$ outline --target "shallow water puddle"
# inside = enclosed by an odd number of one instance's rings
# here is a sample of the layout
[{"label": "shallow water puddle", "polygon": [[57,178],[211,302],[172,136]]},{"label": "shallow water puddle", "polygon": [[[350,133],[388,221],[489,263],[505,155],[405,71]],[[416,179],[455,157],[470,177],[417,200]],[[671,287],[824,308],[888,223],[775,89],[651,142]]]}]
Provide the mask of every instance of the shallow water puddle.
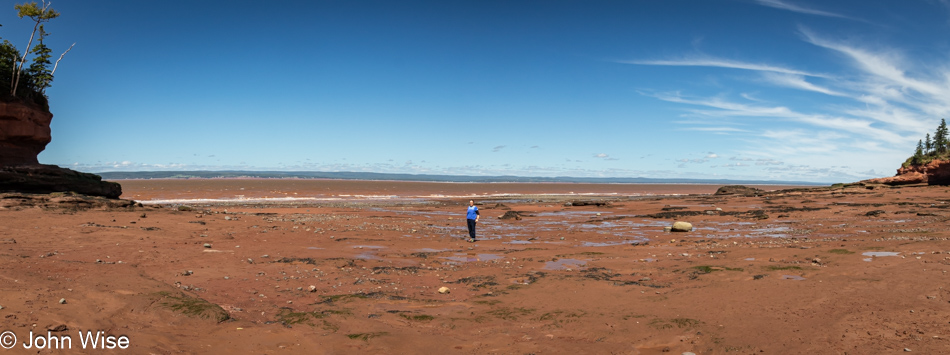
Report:
[{"label": "shallow water puddle", "polygon": [[864,256],[869,256],[869,258],[864,258],[863,261],[869,262],[873,260],[874,258],[879,257],[895,256],[899,256],[900,252],[875,252],[871,251],[873,252],[865,252],[861,254]]},{"label": "shallow water puddle", "polygon": [[448,249],[444,249],[424,248],[420,248],[422,249],[417,249],[415,250],[416,252],[433,253],[448,251]]},{"label": "shallow water puddle", "polygon": [[782,275],[782,279],[785,280],[792,280],[799,281],[806,280],[806,278],[800,276],[794,275]]},{"label": "shallow water puddle", "polygon": [[560,260],[546,262],[544,269],[549,270],[561,270],[582,269],[586,267],[587,260],[571,259],[558,259]]},{"label": "shallow water puddle", "polygon": [[494,254],[485,254],[469,255],[461,253],[455,253],[456,256],[446,257],[441,257],[439,258],[460,262],[469,262],[486,261],[490,261],[504,258],[505,257]]}]

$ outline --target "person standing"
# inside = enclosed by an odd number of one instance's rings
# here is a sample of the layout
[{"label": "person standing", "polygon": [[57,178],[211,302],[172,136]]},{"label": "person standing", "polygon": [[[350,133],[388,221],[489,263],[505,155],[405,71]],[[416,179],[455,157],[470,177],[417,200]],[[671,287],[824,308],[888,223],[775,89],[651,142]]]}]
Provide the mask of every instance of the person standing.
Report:
[{"label": "person standing", "polygon": [[479,212],[478,207],[476,207],[473,200],[469,200],[470,204],[467,210],[467,225],[469,233],[470,238],[469,242],[476,242],[476,224],[479,218]]}]

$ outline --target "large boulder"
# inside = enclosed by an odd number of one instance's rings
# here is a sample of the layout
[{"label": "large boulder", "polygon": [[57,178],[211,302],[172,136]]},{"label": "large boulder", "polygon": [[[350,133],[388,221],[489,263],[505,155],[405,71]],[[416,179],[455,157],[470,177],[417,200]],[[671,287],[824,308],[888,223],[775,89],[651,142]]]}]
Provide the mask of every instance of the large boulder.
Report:
[{"label": "large boulder", "polygon": [[46,146],[51,140],[50,123],[53,117],[52,113],[38,107],[17,102],[0,102],[0,166],[38,164],[37,155],[44,150]]},{"label": "large boulder", "polygon": [[0,166],[0,192],[48,193],[59,192],[74,192],[80,194],[94,196],[101,196],[114,199],[119,197],[122,192],[121,187],[118,183],[102,181],[100,176],[58,167],[54,165],[38,165]]},{"label": "large boulder", "polygon": [[693,227],[691,223],[688,222],[678,221],[672,225],[670,232],[688,232],[692,231]]}]

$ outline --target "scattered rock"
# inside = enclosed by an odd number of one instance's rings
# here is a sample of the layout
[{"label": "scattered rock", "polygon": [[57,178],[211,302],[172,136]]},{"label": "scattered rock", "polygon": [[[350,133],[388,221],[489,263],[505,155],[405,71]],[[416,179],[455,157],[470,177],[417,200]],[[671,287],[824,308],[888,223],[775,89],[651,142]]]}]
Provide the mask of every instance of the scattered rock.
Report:
[{"label": "scattered rock", "polygon": [[444,287],[444,286],[440,288],[439,287],[438,292],[441,294],[445,294],[450,293],[450,289],[448,287]]},{"label": "scattered rock", "polygon": [[524,217],[531,217],[531,215],[529,215],[522,211],[507,211],[504,215],[499,217],[499,219],[506,220],[510,219],[521,220],[523,216]]},{"label": "scattered rock", "polygon": [[59,301],[59,304],[66,304],[67,302],[65,298],[61,298]]},{"label": "scattered rock", "polygon": [[716,192],[715,195],[733,195],[752,196],[756,196],[764,191],[759,189],[740,185],[721,186]]},{"label": "scattered rock", "polygon": [[309,292],[315,292],[317,291],[317,287],[314,285],[310,285],[309,288]]},{"label": "scattered rock", "polygon": [[596,206],[600,207],[605,206],[610,206],[610,202],[608,201],[596,200],[576,200],[570,202],[571,206]]},{"label": "scattered rock", "polygon": [[874,210],[866,213],[865,216],[874,217],[874,216],[878,216],[882,214],[887,213],[883,210]]},{"label": "scattered rock", "polygon": [[678,221],[673,224],[671,228],[671,232],[690,232],[693,228],[692,224],[688,222]]},{"label": "scattered rock", "polygon": [[68,328],[65,324],[61,324],[54,327],[46,329],[51,332],[61,332],[66,331],[69,329]]},{"label": "scattered rock", "polygon": [[664,232],[671,232],[672,228],[671,226],[667,226],[663,228]]},{"label": "scattered rock", "polygon": [[206,243],[202,246],[204,246],[204,248],[212,248],[212,245],[208,243]]}]

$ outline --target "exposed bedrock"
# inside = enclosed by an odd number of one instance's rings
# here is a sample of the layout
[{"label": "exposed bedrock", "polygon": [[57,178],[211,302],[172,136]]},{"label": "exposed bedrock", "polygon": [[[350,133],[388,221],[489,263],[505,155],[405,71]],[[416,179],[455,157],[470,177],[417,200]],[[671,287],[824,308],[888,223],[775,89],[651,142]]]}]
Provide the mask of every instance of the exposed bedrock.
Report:
[{"label": "exposed bedrock", "polygon": [[950,185],[950,160],[934,160],[929,163],[922,165],[901,167],[895,176],[891,177],[873,179],[863,181],[869,183],[877,183],[891,185],[926,184],[933,185]]},{"label": "exposed bedrock", "polygon": [[71,192],[93,196],[101,196],[115,199],[121,195],[121,186],[117,183],[102,181],[100,176],[76,171],[52,165],[40,165],[37,157],[51,141],[50,125],[53,115],[47,110],[39,107],[18,102],[0,102],[0,192],[50,193],[55,192]]}]

